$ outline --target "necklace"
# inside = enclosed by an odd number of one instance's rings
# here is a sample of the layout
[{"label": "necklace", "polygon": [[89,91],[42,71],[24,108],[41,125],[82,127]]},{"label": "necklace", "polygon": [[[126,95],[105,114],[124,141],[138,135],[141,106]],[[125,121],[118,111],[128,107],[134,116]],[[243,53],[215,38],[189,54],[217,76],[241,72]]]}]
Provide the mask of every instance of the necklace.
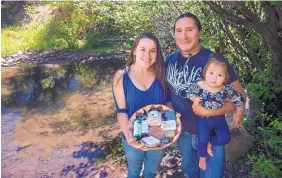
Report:
[{"label": "necklace", "polygon": [[193,54],[189,53],[184,65],[185,66],[189,61],[192,56],[192,55]]}]

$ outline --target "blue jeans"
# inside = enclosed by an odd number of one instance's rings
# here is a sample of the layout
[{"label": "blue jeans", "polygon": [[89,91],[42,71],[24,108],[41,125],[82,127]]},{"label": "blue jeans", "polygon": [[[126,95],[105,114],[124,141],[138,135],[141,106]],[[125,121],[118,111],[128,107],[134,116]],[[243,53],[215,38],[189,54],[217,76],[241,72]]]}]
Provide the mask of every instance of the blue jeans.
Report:
[{"label": "blue jeans", "polygon": [[143,162],[144,162],[144,166],[143,177],[146,178],[153,178],[156,176],[156,172],[162,159],[164,155],[164,150],[156,150],[144,151],[137,149],[133,148],[132,146],[128,145],[127,141],[122,137],[122,142],[126,156],[128,164],[128,178],[140,178],[140,173],[142,169]]},{"label": "blue jeans", "polygon": [[180,151],[182,157],[182,161],[181,165],[184,172],[189,178],[222,178],[224,174],[225,150],[225,149],[224,145],[218,146],[214,146],[212,147],[214,154],[213,158],[208,155],[207,154],[206,161],[206,170],[199,169],[198,164],[199,159],[197,153],[197,141],[198,139],[196,135],[189,134],[185,133],[181,133],[181,134],[177,142],[178,147]]}]

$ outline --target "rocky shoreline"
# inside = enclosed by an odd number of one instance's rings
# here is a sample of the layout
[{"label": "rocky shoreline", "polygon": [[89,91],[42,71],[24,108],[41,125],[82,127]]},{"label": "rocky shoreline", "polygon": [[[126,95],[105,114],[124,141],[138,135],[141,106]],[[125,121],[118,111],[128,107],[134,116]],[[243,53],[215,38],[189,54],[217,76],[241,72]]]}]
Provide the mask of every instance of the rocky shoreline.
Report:
[{"label": "rocky shoreline", "polygon": [[114,58],[115,59],[119,58],[124,58],[129,55],[129,51],[124,50],[118,51],[114,51],[110,53],[104,54],[98,54],[94,51],[90,51],[68,50],[46,50],[44,51],[28,51],[24,52],[20,51],[17,53],[4,57],[1,58],[1,66],[2,68],[9,67],[14,67],[20,65],[21,63],[30,64],[53,64],[57,63],[74,62],[86,62],[96,60],[101,60]]}]

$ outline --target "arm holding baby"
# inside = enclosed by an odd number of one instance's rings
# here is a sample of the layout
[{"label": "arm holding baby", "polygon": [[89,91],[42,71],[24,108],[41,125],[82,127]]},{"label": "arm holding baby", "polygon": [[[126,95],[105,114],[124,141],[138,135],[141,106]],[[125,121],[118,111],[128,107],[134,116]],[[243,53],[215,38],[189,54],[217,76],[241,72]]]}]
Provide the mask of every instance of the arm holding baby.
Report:
[{"label": "arm holding baby", "polygon": [[228,94],[228,100],[236,106],[236,111],[234,117],[234,125],[241,125],[242,121],[243,112],[244,110],[244,103],[245,101],[243,96],[232,87],[231,86],[227,86],[227,89],[226,87]]}]

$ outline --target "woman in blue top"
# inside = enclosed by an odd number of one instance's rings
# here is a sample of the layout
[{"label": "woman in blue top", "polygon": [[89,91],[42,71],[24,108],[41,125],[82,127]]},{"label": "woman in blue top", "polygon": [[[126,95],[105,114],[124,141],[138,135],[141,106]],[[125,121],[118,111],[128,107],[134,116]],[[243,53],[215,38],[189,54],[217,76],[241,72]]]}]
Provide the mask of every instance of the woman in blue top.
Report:
[{"label": "woman in blue top", "polygon": [[140,108],[149,104],[165,104],[165,93],[166,89],[165,80],[165,71],[164,60],[158,39],[151,33],[144,33],[137,37],[131,48],[130,57],[126,65],[123,69],[117,71],[114,77],[113,86],[113,94],[116,105],[117,118],[122,131],[122,141],[128,164],[128,178],[139,178],[143,162],[144,164],[143,178],[154,178],[159,165],[164,154],[164,150],[147,150],[135,141],[128,129],[128,120],[132,115],[135,112]]}]

